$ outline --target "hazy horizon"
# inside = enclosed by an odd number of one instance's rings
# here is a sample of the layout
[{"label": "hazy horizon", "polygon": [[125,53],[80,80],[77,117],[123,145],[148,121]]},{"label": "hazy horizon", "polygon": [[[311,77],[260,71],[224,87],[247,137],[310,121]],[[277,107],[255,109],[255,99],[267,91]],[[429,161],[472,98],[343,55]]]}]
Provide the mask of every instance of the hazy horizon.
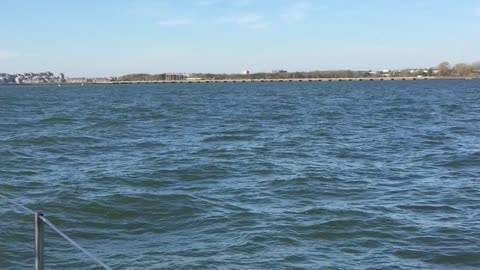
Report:
[{"label": "hazy horizon", "polygon": [[276,69],[293,71],[330,70],[372,70],[434,67],[442,61],[469,63],[480,59],[480,0],[470,0],[454,3],[450,1],[381,1],[377,0],[355,1],[322,1],[292,0],[264,1],[242,0],[231,1],[221,0],[163,1],[139,0],[66,2],[53,0],[41,1],[20,0],[3,3],[0,24],[6,25],[0,45],[0,72],[12,73],[46,71],[63,72],[70,76],[118,76],[131,73],[143,73],[186,72],[239,73],[245,69],[255,72],[269,72]]}]

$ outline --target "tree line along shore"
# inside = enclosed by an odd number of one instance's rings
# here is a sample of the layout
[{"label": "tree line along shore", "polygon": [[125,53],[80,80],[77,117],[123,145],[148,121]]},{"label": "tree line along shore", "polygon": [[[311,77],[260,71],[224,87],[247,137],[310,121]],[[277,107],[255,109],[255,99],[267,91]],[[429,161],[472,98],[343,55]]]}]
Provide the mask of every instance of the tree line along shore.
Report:
[{"label": "tree line along shore", "polygon": [[[356,81],[421,80],[476,79],[480,79],[480,61],[471,64],[459,63],[461,64],[451,65],[447,62],[443,62],[434,68],[373,71],[334,70],[330,71],[290,72],[283,70],[274,71],[270,73],[264,72],[250,74],[247,70],[241,74],[195,73],[190,74],[178,73],[147,74],[143,73],[135,74],[131,74],[119,77],[89,78],[70,78],[63,75],[55,80],[47,80],[42,77],[36,80],[27,77],[34,73],[17,74],[16,79],[22,79],[17,82],[12,80],[5,82],[0,81],[0,84],[7,85],[60,84],[110,84],[133,83],[189,83],[228,82],[287,82]],[[0,79],[5,79],[0,72]],[[16,76],[10,75],[11,79]]]},{"label": "tree line along shore", "polygon": [[447,78],[469,78],[476,79],[480,78],[480,61],[470,64],[461,63],[454,65],[444,61],[434,68],[372,71],[335,70],[329,71],[290,72],[282,71],[274,72],[270,73],[264,72],[248,74],[230,74],[208,73],[193,73],[188,75],[167,73],[157,74],[147,74],[143,73],[135,74],[130,74],[115,78],[111,81],[158,81],[181,80],[207,80],[211,81],[218,80],[272,80],[305,79],[331,79],[350,78],[354,79],[383,78],[407,78],[412,77]]}]

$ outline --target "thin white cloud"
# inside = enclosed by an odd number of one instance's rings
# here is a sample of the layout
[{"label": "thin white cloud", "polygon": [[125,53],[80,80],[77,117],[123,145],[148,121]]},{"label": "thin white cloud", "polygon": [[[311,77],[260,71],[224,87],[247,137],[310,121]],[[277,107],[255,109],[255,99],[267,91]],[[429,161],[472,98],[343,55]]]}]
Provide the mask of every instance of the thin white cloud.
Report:
[{"label": "thin white cloud", "polygon": [[237,0],[233,1],[219,0],[197,0],[192,3],[196,6],[208,7],[217,5],[222,4],[227,4],[228,6],[239,7],[245,7],[250,5],[254,3],[254,0]]},{"label": "thin white cloud", "polygon": [[306,16],[306,14],[310,6],[310,3],[305,1],[301,1],[303,2],[297,2],[291,5],[286,12],[284,12],[281,16],[283,20],[290,24],[300,23],[301,22],[305,20]]},{"label": "thin white cloud", "polygon": [[252,0],[238,0],[234,3],[238,6],[245,7],[243,6],[248,6],[252,4],[253,4],[254,1]]},{"label": "thin white cloud", "polygon": [[178,26],[189,25],[192,23],[191,20],[187,19],[177,19],[173,20],[168,20],[158,21],[157,24],[158,25],[166,27],[171,27]]},{"label": "thin white cloud", "polygon": [[264,17],[256,14],[246,14],[242,15],[236,15],[225,17],[224,17],[218,22],[223,23],[229,23],[237,25],[241,27],[247,28],[258,29],[262,29],[267,28],[270,24],[269,22],[264,19]]},{"label": "thin white cloud", "polygon": [[18,54],[14,52],[6,50],[0,49],[0,61],[7,60],[11,60],[17,58]]},{"label": "thin white cloud", "polygon": [[124,10],[127,15],[138,18],[147,19],[145,18],[152,19],[161,18],[173,14],[179,11],[170,2],[164,1],[135,0],[132,0],[129,4]]},{"label": "thin white cloud", "polygon": [[210,6],[218,4],[224,1],[222,0],[198,0],[194,2],[196,4],[194,5],[201,6]]}]

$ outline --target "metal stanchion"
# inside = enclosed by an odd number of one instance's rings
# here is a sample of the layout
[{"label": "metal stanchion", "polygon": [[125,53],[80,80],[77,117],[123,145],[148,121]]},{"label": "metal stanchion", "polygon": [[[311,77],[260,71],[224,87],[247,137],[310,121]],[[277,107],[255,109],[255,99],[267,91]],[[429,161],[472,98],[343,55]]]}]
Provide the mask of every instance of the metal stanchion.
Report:
[{"label": "metal stanchion", "polygon": [[82,247],[64,233],[44,216],[44,211],[34,211],[27,207],[12,200],[5,196],[0,193],[0,199],[4,200],[21,209],[29,215],[34,215],[34,249],[35,261],[34,270],[44,270],[44,230],[45,224],[65,239],[72,245],[78,249],[86,255],[105,269],[110,270],[112,269],[95,256]]},{"label": "metal stanchion", "polygon": [[40,217],[44,215],[45,214],[41,211],[35,211],[34,216],[35,216],[34,220],[35,224],[35,241],[34,245],[35,259],[35,270],[44,270],[44,224]]}]

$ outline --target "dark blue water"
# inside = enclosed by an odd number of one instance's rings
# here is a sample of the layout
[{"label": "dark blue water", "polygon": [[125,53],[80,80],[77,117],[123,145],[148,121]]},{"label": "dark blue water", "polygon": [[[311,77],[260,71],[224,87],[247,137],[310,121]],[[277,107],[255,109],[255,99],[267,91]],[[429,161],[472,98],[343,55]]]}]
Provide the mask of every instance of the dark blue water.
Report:
[{"label": "dark blue water", "polygon": [[[480,265],[480,81],[428,81],[424,82],[378,82],[223,84],[0,87],[0,192],[34,209],[43,209],[49,218],[68,234],[115,269],[478,269]],[[33,262],[33,219],[0,200],[0,269],[31,269]],[[95,265],[47,228],[46,252],[48,269],[97,269]]]}]

